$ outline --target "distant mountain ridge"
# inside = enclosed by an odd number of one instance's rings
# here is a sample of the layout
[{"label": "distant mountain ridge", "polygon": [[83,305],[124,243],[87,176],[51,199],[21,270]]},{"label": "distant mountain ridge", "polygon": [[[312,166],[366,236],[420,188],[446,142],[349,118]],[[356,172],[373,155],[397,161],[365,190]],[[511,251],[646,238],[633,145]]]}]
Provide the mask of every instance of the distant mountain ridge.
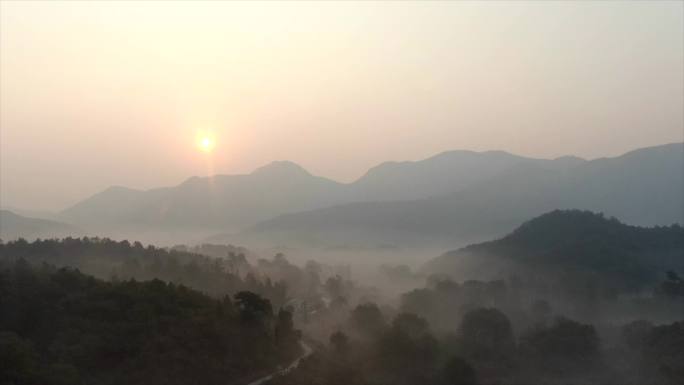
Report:
[{"label": "distant mountain ridge", "polygon": [[588,161],[571,161],[561,165],[562,161],[520,162],[483,181],[472,184],[451,194],[407,201],[352,203],[282,216],[258,224],[241,235],[245,239],[254,242],[272,242],[315,245],[324,247],[389,245],[404,246],[420,246],[429,245],[451,248],[504,234],[526,219],[556,209],[573,208],[603,212],[631,224],[650,226],[684,222],[684,144],[677,143],[636,150],[615,158],[604,158]]},{"label": "distant mountain ridge", "polygon": [[74,222],[90,225],[144,225],[166,227],[187,227],[232,228],[259,221],[282,213],[318,207],[331,203],[340,184],[331,180],[311,175],[302,168],[290,162],[274,162],[247,175],[203,177],[193,177],[176,186],[143,191],[114,187],[93,196],[63,211],[60,216]]},{"label": "distant mountain ridge", "polygon": [[[86,199],[63,211],[59,217],[72,222],[87,225],[101,224],[222,227],[240,228],[280,215],[357,201],[387,201],[424,198],[447,194],[496,175],[514,165],[530,163],[562,164],[558,161],[527,158],[499,151],[482,152],[460,151],[448,151],[420,161],[402,162],[387,162],[373,168],[355,182],[345,184],[311,174],[300,166],[288,161],[273,162],[245,175],[219,175],[212,177],[193,177],[176,186],[160,188],[144,191],[114,186]],[[573,163],[583,161],[578,158],[571,158]]]},{"label": "distant mountain ridge", "polygon": [[368,245],[403,245],[411,243],[434,243],[451,246],[503,233],[524,219],[557,208],[582,208],[606,212],[630,223],[653,224],[681,222],[681,199],[673,198],[682,191],[681,175],[684,164],[683,145],[678,143],[633,151],[620,157],[589,160],[568,156],[551,160],[528,158],[499,151],[478,152],[466,151],[448,151],[423,160],[410,162],[387,162],[374,167],[356,181],[345,184],[314,175],[292,162],[274,162],[245,175],[219,175],[212,177],[193,177],[176,186],[143,191],[114,186],[61,212],[59,219],[101,232],[118,228],[167,230],[197,230],[204,234],[242,231],[234,241],[243,243],[243,239],[288,244],[313,244],[325,247]]},{"label": "distant mountain ridge", "polygon": [[4,241],[8,241],[20,238],[31,240],[39,238],[47,238],[73,236],[80,236],[85,234],[84,231],[72,225],[51,220],[32,218],[19,215],[7,210],[0,210],[0,238]]},{"label": "distant mountain ridge", "polygon": [[576,157],[563,157],[552,160],[529,158],[515,155],[502,151],[492,151],[480,152],[457,150],[459,151],[448,151],[420,161],[386,162],[372,168],[363,176],[350,185],[351,201],[379,201],[408,200],[428,198],[455,192],[498,175],[510,168],[516,166],[537,164],[554,169],[560,169],[586,161]]}]

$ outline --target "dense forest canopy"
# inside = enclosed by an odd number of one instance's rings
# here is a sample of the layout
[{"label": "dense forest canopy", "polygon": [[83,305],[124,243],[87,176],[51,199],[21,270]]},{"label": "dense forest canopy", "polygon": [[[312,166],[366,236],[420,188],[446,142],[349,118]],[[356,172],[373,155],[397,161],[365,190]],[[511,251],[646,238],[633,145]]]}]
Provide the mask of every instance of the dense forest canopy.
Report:
[{"label": "dense forest canopy", "polygon": [[[684,283],[679,272],[683,239],[681,226],[646,228],[628,226],[590,211],[554,211],[527,222],[502,239],[470,246],[443,256],[417,271],[405,265],[383,264],[365,282],[354,276],[349,266],[328,265],[311,260],[298,267],[281,254],[265,260],[246,249],[227,245],[176,246],[170,249],[102,238],[72,238],[0,243],[0,353],[7,368],[1,380],[9,384],[166,384],[221,383],[244,385],[264,374],[274,373],[313,346],[313,353],[269,381],[275,385],[360,385],[591,384],[679,384],[684,378],[681,368],[684,308]],[[508,273],[475,280],[478,270],[469,265],[471,278],[455,279],[454,269],[470,256]]]},{"label": "dense forest canopy", "polygon": [[212,298],[183,286],[156,280],[141,282],[134,280],[106,282],[68,268],[58,269],[46,264],[32,265],[22,259],[13,262],[0,258],[0,360],[1,364],[0,383],[35,385],[60,384],[229,384],[269,369],[299,352],[299,334],[291,325],[287,311],[283,310],[275,316],[270,301],[250,292],[240,292],[233,297]]},{"label": "dense forest canopy", "polygon": [[417,385],[538,384],[680,384],[684,377],[681,363],[684,359],[681,347],[684,342],[684,321],[656,326],[646,321],[638,321],[613,327],[616,338],[603,338],[595,326],[559,316],[552,319],[538,320],[521,330],[516,330],[505,313],[493,307],[471,307],[455,324],[456,330],[452,333],[440,333],[433,330],[427,320],[413,313],[400,312],[391,317],[373,304],[362,304],[351,310],[341,329],[331,334],[328,341],[318,346],[315,354],[307,359],[297,368],[272,380],[269,384],[276,385],[324,384],[329,385]]},{"label": "dense forest canopy", "polygon": [[[84,237],[82,238],[49,239],[30,242],[21,239],[0,244],[0,258],[18,259],[22,258],[32,262],[44,262],[61,267],[69,266],[104,279],[131,279],[144,280],[157,279],[184,285],[217,297],[238,292],[243,290],[256,292],[268,298],[278,307],[287,301],[287,285],[282,281],[275,282],[260,273],[249,264],[242,249],[229,246],[207,245],[190,250],[178,247],[169,250],[152,246],[143,246],[140,242],[116,241],[106,238]],[[217,257],[208,257],[205,252],[213,252]]]}]

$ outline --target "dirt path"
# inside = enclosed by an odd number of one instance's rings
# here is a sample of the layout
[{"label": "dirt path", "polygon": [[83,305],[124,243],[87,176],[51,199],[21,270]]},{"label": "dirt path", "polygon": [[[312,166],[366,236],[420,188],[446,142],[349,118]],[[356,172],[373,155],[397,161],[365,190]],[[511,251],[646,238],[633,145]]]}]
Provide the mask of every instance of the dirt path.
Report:
[{"label": "dirt path", "polygon": [[270,380],[274,377],[279,374],[284,374],[296,368],[302,360],[312,354],[313,350],[310,346],[305,343],[300,341],[301,346],[304,351],[302,355],[293,361],[291,364],[284,368],[276,371],[268,375],[254,381],[247,385],[261,385]]}]

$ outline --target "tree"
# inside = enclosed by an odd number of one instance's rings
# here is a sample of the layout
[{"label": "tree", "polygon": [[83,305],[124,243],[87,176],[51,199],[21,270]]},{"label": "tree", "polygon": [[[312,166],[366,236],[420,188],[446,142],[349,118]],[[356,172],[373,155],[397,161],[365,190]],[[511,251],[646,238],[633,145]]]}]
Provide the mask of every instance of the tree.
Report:
[{"label": "tree", "polygon": [[532,362],[537,366],[545,370],[558,373],[568,373],[588,369],[595,365],[599,357],[599,338],[593,326],[577,322],[560,316],[550,327],[536,328],[522,335],[520,345],[521,352]]},{"label": "tree", "polygon": [[446,363],[443,369],[443,374],[442,374],[445,385],[475,385],[478,383],[476,373],[472,366],[465,360],[459,357],[451,357]]},{"label": "tree", "polygon": [[672,271],[668,271],[666,275],[667,279],[660,284],[659,292],[666,297],[673,299],[684,299],[684,281],[676,272]]},{"label": "tree", "polygon": [[539,325],[546,325],[548,322],[551,315],[551,305],[545,300],[536,300],[532,305],[530,310],[533,318],[534,322]]},{"label": "tree", "polygon": [[289,310],[280,309],[277,318],[275,329],[275,339],[276,345],[282,356],[287,357],[292,355],[300,349],[298,343],[301,335],[300,331],[295,329],[293,323],[292,314]]},{"label": "tree", "polygon": [[324,288],[327,294],[333,299],[339,298],[344,296],[344,282],[340,274],[333,277],[329,277],[324,284]]},{"label": "tree", "polygon": [[321,285],[320,279],[320,275],[322,270],[321,264],[312,260],[310,260],[305,263],[304,270],[306,274],[308,285],[307,289],[309,293],[316,293]]},{"label": "tree", "polygon": [[[142,282],[133,280],[106,282],[67,268],[57,268],[44,264],[36,266],[7,259],[0,255],[0,271],[5,278],[0,299],[0,384],[53,385],[91,384],[172,385],[199,383],[210,385],[225,383],[226,378],[242,378],[246,375],[269,369],[282,360],[271,329],[270,302],[253,293],[245,292],[238,294],[236,307],[227,299],[216,299],[183,286],[167,283],[158,279]],[[292,336],[291,317],[281,312],[278,326],[279,335]]]},{"label": "tree", "polygon": [[463,346],[463,351],[466,356],[475,360],[486,361],[507,361],[511,359],[515,345],[511,324],[507,316],[500,311],[494,308],[477,308],[466,313],[464,316],[458,332],[460,340]]},{"label": "tree", "polygon": [[429,317],[432,315],[435,305],[435,297],[433,291],[424,287],[423,289],[416,289],[402,295],[401,298],[401,310],[405,312],[417,314],[424,317]]},{"label": "tree", "polygon": [[365,337],[376,337],[384,330],[386,325],[384,317],[375,303],[371,303],[358,305],[352,312],[350,321],[352,328]]},{"label": "tree", "polygon": [[654,327],[647,339],[645,353],[646,359],[669,383],[676,384],[684,383],[684,356],[684,324],[684,320],[667,325],[662,325]]},{"label": "tree", "polygon": [[21,339],[16,333],[10,332],[0,332],[0,370],[0,384],[13,384],[32,383],[37,375],[36,370],[35,354],[28,342]]},{"label": "tree", "polygon": [[621,337],[626,346],[627,346],[631,349],[639,351],[644,348],[652,331],[653,331],[654,326],[652,322],[644,320],[637,320],[624,325],[621,329]]},{"label": "tree", "polygon": [[411,336],[399,327],[394,326],[380,336],[377,343],[379,355],[378,360],[385,376],[396,379],[394,383],[423,384],[432,382],[436,370],[436,362],[439,350],[439,344],[431,334],[426,331],[415,337]]},{"label": "tree", "polygon": [[292,313],[284,309],[280,309],[278,313],[275,329],[276,345],[283,346],[289,344],[295,335],[295,331],[293,322],[292,317]]},{"label": "tree", "polygon": [[273,315],[272,307],[270,301],[252,292],[246,291],[241,291],[234,296],[237,305],[240,311],[240,316],[242,321],[248,324],[263,326],[267,320],[271,318]]},{"label": "tree", "polygon": [[425,334],[428,333],[429,328],[428,323],[426,320],[412,313],[401,313],[395,317],[392,324],[393,329],[398,330],[402,332],[407,334],[411,338],[416,339]]},{"label": "tree", "polygon": [[341,331],[337,331],[330,336],[330,344],[332,345],[335,352],[340,355],[344,355],[348,351],[349,343],[347,335]]}]

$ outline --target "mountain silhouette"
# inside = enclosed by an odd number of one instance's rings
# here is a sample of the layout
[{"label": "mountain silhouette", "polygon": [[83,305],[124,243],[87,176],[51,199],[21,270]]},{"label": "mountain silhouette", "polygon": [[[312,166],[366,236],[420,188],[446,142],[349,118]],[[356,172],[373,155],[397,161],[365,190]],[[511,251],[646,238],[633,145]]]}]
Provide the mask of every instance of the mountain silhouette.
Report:
[{"label": "mountain silhouette", "polygon": [[75,236],[79,236],[84,235],[84,231],[72,225],[56,221],[43,219],[31,218],[15,214],[11,211],[7,210],[0,210],[0,239],[7,241],[22,238],[29,240],[40,238],[45,238]]},{"label": "mountain silhouette", "polygon": [[313,175],[297,164],[286,161],[273,162],[246,175],[218,175],[210,177],[193,177],[176,186],[141,191],[120,187],[111,187],[63,211],[59,216],[60,220],[106,234],[120,229],[141,236],[145,231],[192,232],[205,235],[223,233],[234,234],[229,241],[333,247],[393,245],[452,247],[501,235],[525,219],[558,208],[576,208],[603,212],[631,224],[648,225],[682,223],[682,206],[684,155],[682,142],[632,151],[620,157],[588,160],[570,156],[553,159],[526,158],[500,151],[477,152],[467,151],[448,151],[423,160],[410,162],[386,162],[371,169],[358,180],[346,184]]},{"label": "mountain silhouette", "polygon": [[559,208],[599,211],[631,224],[648,226],[684,223],[684,144],[678,143],[636,150],[615,158],[604,158],[588,161],[558,159],[551,162],[521,162],[483,181],[471,184],[454,193],[430,198],[398,201],[352,203],[281,216],[261,223],[244,232],[243,238],[255,242],[271,242],[285,244],[306,244],[326,247],[390,245],[421,247],[427,245],[452,248],[502,235],[526,219]]}]

